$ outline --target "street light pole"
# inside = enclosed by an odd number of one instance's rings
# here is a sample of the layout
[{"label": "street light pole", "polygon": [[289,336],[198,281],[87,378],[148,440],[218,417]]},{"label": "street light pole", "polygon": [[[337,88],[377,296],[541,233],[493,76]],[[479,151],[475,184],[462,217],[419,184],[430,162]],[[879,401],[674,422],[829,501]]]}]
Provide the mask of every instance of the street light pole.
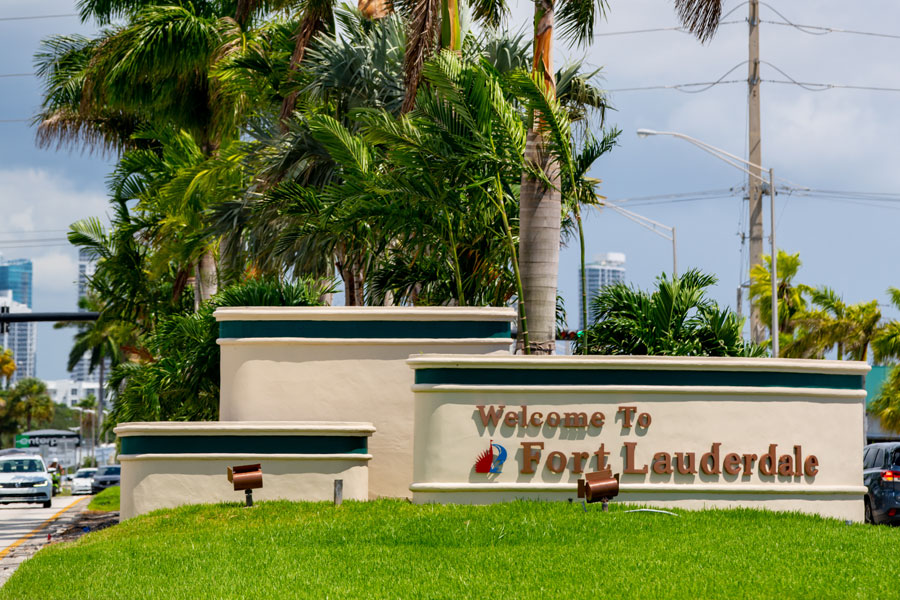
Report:
[{"label": "street light pole", "polygon": [[[599,204],[612,209],[634,222],[656,234],[663,238],[672,242],[673,278],[677,276],[677,247],[675,227],[669,227],[642,215],[635,213],[607,200],[602,200]],[[660,229],[670,231],[670,236],[663,233]]]},{"label": "street light pole", "polygon": [[[638,137],[642,138],[653,135],[665,135],[682,139],[696,146],[702,150],[735,167],[761,182],[766,182],[759,174],[755,173],[741,164],[755,170],[766,171],[762,166],[739,157],[726,151],[687,135],[677,132],[657,131],[643,128],[637,130]],[[779,353],[778,327],[777,272],[777,258],[775,228],[775,212],[774,205],[775,191],[773,170],[768,168],[769,180],[771,223],[771,231],[770,240],[771,244],[772,286],[772,319],[771,323],[772,357],[778,357]]]}]

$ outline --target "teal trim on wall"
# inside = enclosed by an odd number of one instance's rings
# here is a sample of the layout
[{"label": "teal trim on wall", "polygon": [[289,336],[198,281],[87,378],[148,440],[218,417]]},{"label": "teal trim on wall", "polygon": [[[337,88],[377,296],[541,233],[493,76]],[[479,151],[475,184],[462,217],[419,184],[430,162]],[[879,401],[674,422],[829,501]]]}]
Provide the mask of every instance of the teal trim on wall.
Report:
[{"label": "teal trim on wall", "polygon": [[311,320],[261,321],[220,321],[219,326],[219,338],[253,338],[264,337],[283,338],[288,337],[313,338],[402,339],[406,338],[429,339],[490,338],[511,339],[511,323],[502,321],[315,321]]},{"label": "teal trim on wall", "polygon": [[867,393],[866,405],[870,405],[877,398],[885,381],[889,376],[892,366],[873,366],[871,370],[866,377],[866,384],[865,386]]},{"label": "teal trim on wall", "polygon": [[680,370],[574,369],[515,369],[493,368],[483,369],[467,368],[427,368],[415,370],[415,384],[503,385],[584,385],[718,386],[853,389],[864,389],[864,377],[856,375],[777,372],[763,372]]},{"label": "teal trim on wall", "polygon": [[127,455],[154,454],[223,453],[271,454],[368,454],[367,436],[274,436],[223,435],[195,436],[138,435],[121,437],[121,453]]}]

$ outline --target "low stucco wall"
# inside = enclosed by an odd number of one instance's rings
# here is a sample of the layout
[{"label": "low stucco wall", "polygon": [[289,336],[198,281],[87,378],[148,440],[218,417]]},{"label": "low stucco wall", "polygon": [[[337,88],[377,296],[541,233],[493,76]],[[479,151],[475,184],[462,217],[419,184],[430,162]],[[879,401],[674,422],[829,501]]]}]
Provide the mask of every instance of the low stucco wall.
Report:
[{"label": "low stucco wall", "polygon": [[[586,472],[595,471],[600,455],[621,478],[620,501],[689,508],[749,506],[782,510],[794,510],[859,521],[863,515],[862,465],[865,363],[771,359],[716,359],[651,357],[494,357],[427,356],[409,359],[415,374],[415,459],[413,492],[414,502],[495,502],[517,498],[576,499],[576,482]],[[486,450],[495,461],[505,452],[507,460],[493,473],[479,473],[475,462]]]},{"label": "low stucco wall", "polygon": [[371,497],[409,497],[413,466],[413,375],[405,363],[409,356],[430,353],[488,354],[493,353],[509,354],[511,322],[516,318],[513,308],[396,307],[313,307],[309,308],[220,308],[215,314],[220,323],[221,373],[220,420],[225,421],[272,420],[339,420],[350,418],[372,422],[378,430],[370,440],[369,488]]},{"label": "low stucco wall", "polygon": [[114,429],[122,442],[120,519],[124,520],[153,510],[189,504],[244,501],[244,493],[235,491],[226,478],[226,467],[235,465],[261,463],[264,487],[253,492],[254,500],[283,499],[317,501],[332,500],[335,479],[343,479],[343,498],[355,500],[368,500],[368,463],[371,459],[366,442],[375,429],[370,423],[251,422],[243,423],[125,423]]}]

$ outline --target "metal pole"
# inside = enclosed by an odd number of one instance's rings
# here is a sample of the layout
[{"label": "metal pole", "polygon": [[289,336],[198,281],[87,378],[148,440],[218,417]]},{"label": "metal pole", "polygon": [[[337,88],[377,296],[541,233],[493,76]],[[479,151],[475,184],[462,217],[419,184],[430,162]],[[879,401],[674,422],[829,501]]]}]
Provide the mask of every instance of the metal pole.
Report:
[{"label": "metal pole", "polygon": [[779,356],[779,332],[777,291],[778,287],[777,266],[776,232],[775,211],[775,193],[773,169],[769,169],[769,177],[771,232],[770,240],[771,244],[771,261],[772,271],[771,275],[772,285],[772,356],[776,358]]},{"label": "metal pole", "polygon": [[[759,0],[749,0],[749,6],[748,107],[749,162],[755,165],[750,167],[751,175],[748,181],[749,199],[749,269],[758,264],[763,264],[763,227],[762,182],[760,165],[762,160],[761,153],[760,84],[759,35]],[[764,342],[764,327],[756,304],[750,303],[750,330],[752,342],[760,343]]]},{"label": "metal pole", "polygon": [[673,278],[677,278],[678,273],[677,270],[677,253],[676,232],[675,227],[672,227],[672,238],[673,260]]}]

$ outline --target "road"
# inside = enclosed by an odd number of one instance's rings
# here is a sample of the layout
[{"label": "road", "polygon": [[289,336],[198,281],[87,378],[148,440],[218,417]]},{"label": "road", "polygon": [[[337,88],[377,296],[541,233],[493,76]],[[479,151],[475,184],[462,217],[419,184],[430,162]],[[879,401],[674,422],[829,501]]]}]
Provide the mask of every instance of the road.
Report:
[{"label": "road", "polygon": [[72,504],[75,509],[83,507],[91,496],[57,496],[52,499],[52,507],[44,509],[38,504],[18,504],[0,505],[0,558],[8,554],[10,547],[15,545],[25,536],[44,525],[49,519]]}]

